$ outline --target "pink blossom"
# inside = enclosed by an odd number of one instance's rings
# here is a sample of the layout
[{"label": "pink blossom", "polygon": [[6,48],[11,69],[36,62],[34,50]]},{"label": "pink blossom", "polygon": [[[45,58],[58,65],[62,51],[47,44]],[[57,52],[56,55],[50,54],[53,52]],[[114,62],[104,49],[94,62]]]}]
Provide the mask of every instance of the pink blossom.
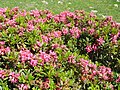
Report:
[{"label": "pink blossom", "polygon": [[100,45],[104,43],[105,42],[103,38],[102,37],[98,39],[97,38],[98,45]]},{"label": "pink blossom", "polygon": [[117,23],[114,21],[112,21],[111,24],[112,28],[117,27]]},{"label": "pink blossom", "polygon": [[0,14],[3,13],[5,13],[7,9],[8,8],[0,8]]},{"label": "pink blossom", "polygon": [[33,30],[34,30],[34,26],[32,25],[28,25],[27,28],[28,33],[29,32]]},{"label": "pink blossom", "polygon": [[88,53],[89,53],[93,50],[92,49],[91,45],[87,45],[87,47],[85,48],[87,52]]},{"label": "pink blossom", "polygon": [[59,21],[60,23],[60,19],[59,15],[55,15],[54,17],[54,21],[58,23]]},{"label": "pink blossom", "polygon": [[65,12],[61,12],[60,15],[60,21],[64,23],[65,25],[67,22],[67,11],[63,11]]},{"label": "pink blossom", "polygon": [[90,69],[96,70],[97,66],[94,64],[90,64],[88,65]]},{"label": "pink blossom", "polygon": [[89,61],[82,58],[80,58],[80,62],[82,67],[85,67],[89,65]]},{"label": "pink blossom", "polygon": [[2,46],[0,48],[0,55],[3,55],[9,52],[10,52],[10,48],[9,47],[5,48],[6,47]]},{"label": "pink blossom", "polygon": [[50,87],[49,83],[50,83],[49,79],[47,79],[41,84],[43,84],[43,88],[48,89]]},{"label": "pink blossom", "polygon": [[16,7],[12,8],[10,12],[12,13],[13,11],[15,16],[16,15],[19,9],[19,7]]},{"label": "pink blossom", "polygon": [[21,27],[20,27],[18,32],[20,36],[22,36],[25,30],[25,28]]},{"label": "pink blossom", "polygon": [[92,75],[95,75],[93,76],[97,75],[97,71],[93,70],[92,71]]},{"label": "pink blossom", "polygon": [[47,18],[43,18],[42,20],[42,24],[43,23],[47,22]]},{"label": "pink blossom", "polygon": [[88,22],[89,25],[92,25],[93,23],[92,19],[91,21],[90,19]]},{"label": "pink blossom", "polygon": [[47,17],[49,19],[53,18],[53,16],[50,12],[49,14],[48,12]]},{"label": "pink blossom", "polygon": [[95,31],[95,29],[90,29],[89,31],[89,35],[90,33],[92,35]]},{"label": "pink blossom", "polygon": [[97,45],[95,44],[93,44],[92,48],[95,52],[97,49]]},{"label": "pink blossom", "polygon": [[5,48],[5,53],[11,52],[10,51],[10,47],[6,47],[8,48]]},{"label": "pink blossom", "polygon": [[59,44],[52,44],[52,49],[58,48],[59,46]]},{"label": "pink blossom", "polygon": [[15,20],[11,19],[13,20],[8,20],[7,19],[6,24],[14,27],[16,26],[16,24]]},{"label": "pink blossom", "polygon": [[108,22],[104,22],[103,24],[104,26],[108,26]]},{"label": "pink blossom", "polygon": [[68,61],[69,63],[73,63],[73,65],[76,61],[75,62],[75,57],[72,55],[68,57]]},{"label": "pink blossom", "polygon": [[43,62],[49,62],[50,60],[50,55],[44,52],[40,51],[40,56],[39,54],[40,58],[40,60],[41,58]]},{"label": "pink blossom", "polygon": [[81,33],[81,32],[78,27],[72,27],[72,29],[70,29],[70,34],[75,38],[79,38]]},{"label": "pink blossom", "polygon": [[28,14],[27,13],[26,10],[22,10],[24,11],[19,12],[20,15],[24,17]]},{"label": "pink blossom", "polygon": [[71,27],[71,23],[68,23],[64,25],[68,26],[66,27]]},{"label": "pink blossom", "polygon": [[2,80],[5,76],[6,72],[4,70],[0,70],[0,78],[2,78]]},{"label": "pink blossom", "polygon": [[35,42],[37,42],[37,46],[41,47],[43,43],[42,43],[38,41]]},{"label": "pink blossom", "polygon": [[82,30],[83,32],[87,30],[86,28],[82,28]]},{"label": "pink blossom", "polygon": [[95,18],[97,16],[92,12],[91,11],[90,16],[91,18]]},{"label": "pink blossom", "polygon": [[5,53],[4,54],[5,50],[5,49],[2,45],[0,48],[0,55],[4,55]]},{"label": "pink blossom", "polygon": [[40,12],[37,10],[31,10],[30,13],[31,16],[38,17],[40,16]]},{"label": "pink blossom", "polygon": [[107,15],[106,20],[111,22],[112,20],[113,22],[113,17],[112,16],[108,16]]},{"label": "pink blossom", "polygon": [[56,53],[55,52],[50,50],[49,56],[50,54],[51,60],[53,58],[54,61],[57,61],[58,58]]},{"label": "pink blossom", "polygon": [[49,40],[47,36],[43,35],[42,36],[42,41],[46,43],[48,43]]},{"label": "pink blossom", "polygon": [[111,83],[110,86],[111,90],[114,90],[114,87]]},{"label": "pink blossom", "polygon": [[54,32],[54,37],[58,38],[61,37],[62,34],[61,31],[54,31],[53,34]]},{"label": "pink blossom", "polygon": [[20,74],[17,73],[17,75],[15,72],[11,72],[9,75],[9,78],[12,83],[17,83],[18,81],[18,77],[19,79]]},{"label": "pink blossom", "polygon": [[37,65],[38,61],[39,60],[31,60],[30,63],[30,65],[34,67],[35,66]]},{"label": "pink blossom", "polygon": [[63,28],[62,31],[63,35],[69,34],[68,33],[68,29],[67,28]]},{"label": "pink blossom", "polygon": [[18,86],[19,90],[28,90],[29,89],[27,85],[25,84],[21,84]]},{"label": "pink blossom", "polygon": [[0,45],[4,45],[5,43],[5,41],[0,41]]},{"label": "pink blossom", "polygon": [[0,24],[0,28],[2,31],[3,26],[1,22]]},{"label": "pink blossom", "polygon": [[25,63],[25,61],[30,60],[33,58],[33,54],[28,50],[24,50],[24,49],[20,51],[20,53],[19,57],[22,63]]},{"label": "pink blossom", "polygon": [[66,45],[62,45],[59,47],[65,50],[69,49],[67,48]]},{"label": "pink blossom", "polygon": [[29,24],[30,26],[34,24],[34,20],[29,20],[28,22],[28,26]]}]

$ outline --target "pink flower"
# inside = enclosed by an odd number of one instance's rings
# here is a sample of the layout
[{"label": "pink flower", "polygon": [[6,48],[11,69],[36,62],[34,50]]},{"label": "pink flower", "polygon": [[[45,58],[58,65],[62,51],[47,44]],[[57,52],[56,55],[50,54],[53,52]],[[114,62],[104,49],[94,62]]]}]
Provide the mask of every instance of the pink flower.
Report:
[{"label": "pink flower", "polygon": [[14,27],[16,26],[16,24],[15,20],[11,19],[13,20],[7,20],[6,24]]},{"label": "pink flower", "polygon": [[89,25],[92,25],[93,23],[92,19],[91,21],[90,19],[88,22]]},{"label": "pink flower", "polygon": [[27,85],[25,84],[21,84],[18,86],[19,90],[28,90],[29,89]]},{"label": "pink flower", "polygon": [[7,9],[8,8],[0,8],[0,13],[5,13]]},{"label": "pink flower", "polygon": [[20,74],[16,74],[15,72],[11,72],[9,75],[9,78],[12,83],[17,83],[18,81],[18,77],[19,79]]},{"label": "pink flower", "polygon": [[90,29],[89,31],[89,35],[90,33],[91,35],[96,31],[94,29]]},{"label": "pink flower", "polygon": [[108,26],[108,22],[104,22],[103,24],[104,26]]},{"label": "pink flower", "polygon": [[26,10],[24,10],[19,13],[19,14],[24,17],[28,14],[27,13]]},{"label": "pink flower", "polygon": [[32,25],[28,25],[27,29],[28,27],[27,31],[29,32],[33,30],[34,30],[34,26]]},{"label": "pink flower", "polygon": [[60,23],[60,19],[59,15],[55,15],[54,17],[54,21],[58,23],[59,21]]},{"label": "pink flower", "polygon": [[3,47],[5,46],[1,46],[0,49],[0,55],[3,55],[9,52],[10,52],[10,48],[9,47],[5,48]]},{"label": "pink flower", "polygon": [[45,81],[41,84],[43,84],[43,88],[48,89],[50,87],[49,83],[50,83],[49,79],[45,79]]},{"label": "pink flower", "polygon": [[47,17],[49,19],[53,18],[53,16],[50,12],[49,14],[48,12]]},{"label": "pink flower", "polygon": [[82,28],[82,30],[83,32],[87,30],[86,28]]},{"label": "pink flower", "polygon": [[108,16],[107,15],[106,20],[111,22],[112,20],[113,22],[113,17],[112,16]]},{"label": "pink flower", "polygon": [[64,25],[68,26],[66,27],[71,27],[71,23],[68,23]]},{"label": "pink flower", "polygon": [[5,53],[11,52],[10,51],[10,47],[6,47],[8,48],[5,48]]},{"label": "pink flower", "polygon": [[111,83],[110,86],[111,90],[114,90],[114,87]]},{"label": "pink flower", "polygon": [[0,78],[2,78],[2,80],[5,76],[6,72],[4,70],[0,70]]},{"label": "pink flower", "polygon": [[30,65],[34,67],[35,66],[37,65],[38,61],[39,60],[31,60],[30,63]]},{"label": "pink flower", "polygon": [[87,60],[83,60],[85,59],[81,58],[80,61],[81,66],[84,67],[88,66],[89,65],[89,61]]},{"label": "pink flower", "polygon": [[41,47],[42,45],[43,44],[38,41],[35,42],[37,42],[37,46]]},{"label": "pink flower", "polygon": [[112,37],[112,43],[117,44],[117,40],[119,36],[119,33],[118,33]]},{"label": "pink flower", "polygon": [[0,45],[4,45],[5,43],[5,41],[0,41]]},{"label": "pink flower", "polygon": [[68,62],[74,64],[76,62],[74,58],[76,58],[72,55],[68,57]]},{"label": "pink flower", "polygon": [[43,35],[42,36],[42,41],[46,43],[48,43],[49,40],[47,36]]},{"label": "pink flower", "polygon": [[56,53],[55,52],[50,50],[50,53],[49,54],[52,60],[53,59],[55,61],[57,61],[58,58]]},{"label": "pink flower", "polygon": [[70,29],[70,34],[75,38],[79,38],[81,33],[81,32],[78,27],[72,27],[74,28]]},{"label": "pink flower", "polygon": [[49,62],[50,60],[50,55],[44,52],[40,51],[40,56],[39,54],[40,58],[40,60],[41,58],[43,62]]},{"label": "pink flower", "polygon": [[91,18],[95,18],[97,16],[92,12],[91,11],[90,16]]},{"label": "pink flower", "polygon": [[62,31],[63,35],[69,34],[68,33],[68,29],[67,28],[63,28]]},{"label": "pink flower", "polygon": [[97,45],[95,44],[93,44],[92,48],[95,52],[97,49]]},{"label": "pink flower", "polygon": [[103,38],[99,38],[98,40],[97,38],[98,45],[100,45],[104,43],[105,42]]},{"label": "pink flower", "polygon": [[60,15],[60,21],[64,23],[65,25],[67,22],[67,13],[65,12],[61,12]]},{"label": "pink flower", "polygon": [[58,38],[61,37],[62,34],[61,31],[55,31],[53,32],[54,36],[54,37]]},{"label": "pink flower", "polygon": [[38,17],[40,16],[40,12],[37,10],[31,10],[30,13],[31,16]]},{"label": "pink flower", "polygon": [[52,49],[55,49],[59,47],[59,44],[52,44]]},{"label": "pink flower", "polygon": [[24,50],[24,49],[20,51],[20,53],[19,57],[22,63],[25,63],[25,61],[30,60],[33,58],[33,54],[28,50]]},{"label": "pink flower", "polygon": [[112,28],[117,27],[117,23],[114,21],[112,21],[111,24]]},{"label": "pink flower", "polygon": [[87,52],[88,53],[89,53],[93,50],[92,49],[91,45],[87,45],[87,47],[85,48]]},{"label": "pink flower", "polygon": [[21,27],[20,27],[18,32],[20,36],[22,36],[25,30],[25,28]]}]

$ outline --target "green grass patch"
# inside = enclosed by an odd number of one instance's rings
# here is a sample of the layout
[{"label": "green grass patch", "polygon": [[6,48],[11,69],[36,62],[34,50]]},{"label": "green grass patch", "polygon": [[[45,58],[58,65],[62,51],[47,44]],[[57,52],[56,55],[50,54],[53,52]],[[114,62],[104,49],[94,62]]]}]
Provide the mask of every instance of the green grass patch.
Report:
[{"label": "green grass patch", "polygon": [[80,10],[82,9],[88,12],[90,12],[92,10],[96,10],[99,17],[100,16],[113,16],[114,20],[117,20],[115,21],[120,22],[120,2],[117,2],[117,0],[0,0],[0,7],[10,7],[10,8],[18,6],[19,8],[28,10],[37,9],[48,9],[53,12],[56,13],[58,13],[62,11],[68,10],[72,11],[76,10]]}]

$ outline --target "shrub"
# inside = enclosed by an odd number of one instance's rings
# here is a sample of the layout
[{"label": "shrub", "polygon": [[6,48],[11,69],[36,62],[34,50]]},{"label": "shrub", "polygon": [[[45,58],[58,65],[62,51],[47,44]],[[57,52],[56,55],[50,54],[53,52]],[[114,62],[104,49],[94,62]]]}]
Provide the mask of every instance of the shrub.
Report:
[{"label": "shrub", "polygon": [[84,89],[93,90],[110,89],[114,90],[115,89],[120,89],[119,85],[120,79],[119,75],[120,59],[120,26],[109,16],[103,19],[98,18],[94,13],[87,13],[82,10],[77,10],[74,12],[64,11],[59,14],[55,15],[47,10],[32,10],[28,12],[24,10],[20,10],[16,7],[12,9],[6,8],[0,8],[0,67],[0,88],[4,90],[12,89],[27,90],[57,90]]}]

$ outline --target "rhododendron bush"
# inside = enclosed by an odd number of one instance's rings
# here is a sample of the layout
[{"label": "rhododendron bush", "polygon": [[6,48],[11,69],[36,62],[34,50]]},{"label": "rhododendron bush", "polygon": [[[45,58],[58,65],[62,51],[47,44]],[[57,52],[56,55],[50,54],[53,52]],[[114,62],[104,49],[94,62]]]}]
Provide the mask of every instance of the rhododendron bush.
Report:
[{"label": "rhododendron bush", "polygon": [[94,13],[87,13],[82,10],[77,10],[73,12],[65,11],[58,14],[54,14],[47,10],[34,10],[28,11],[24,10],[20,10],[16,7],[12,9],[6,8],[0,8],[0,90],[60,90],[78,90],[76,89],[85,90],[112,90],[120,88],[120,74],[119,76],[120,70],[120,25],[113,20],[111,16],[102,19],[97,17]]}]

